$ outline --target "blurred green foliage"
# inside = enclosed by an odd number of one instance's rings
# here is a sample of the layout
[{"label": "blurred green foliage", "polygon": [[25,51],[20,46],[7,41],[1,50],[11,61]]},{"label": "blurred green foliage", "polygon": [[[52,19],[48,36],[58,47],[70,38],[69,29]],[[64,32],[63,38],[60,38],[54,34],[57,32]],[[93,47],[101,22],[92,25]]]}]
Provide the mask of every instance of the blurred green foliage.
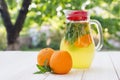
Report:
[{"label": "blurred green foliage", "polygon": [[47,42],[46,34],[44,33],[43,32],[39,38],[40,39],[39,42],[36,47],[43,48],[47,47],[46,40]]},{"label": "blurred green foliage", "polygon": [[4,28],[0,28],[0,50],[5,50],[6,46],[7,46],[6,41],[7,43],[6,38],[6,33]]},{"label": "blurred green foliage", "polygon": [[[103,32],[109,34],[109,36],[104,35],[104,44],[105,48],[111,49],[112,47],[112,50],[114,46],[111,44],[109,44],[108,40],[115,37],[116,39],[120,41],[120,35],[119,35],[116,33],[120,31],[120,0],[32,0],[32,2],[29,8],[29,13],[28,11],[27,17],[25,22],[24,27],[22,30],[21,35],[28,34],[28,30],[35,24],[37,24],[38,27],[44,25],[44,24],[48,24],[52,26],[52,29],[56,30],[56,35],[53,36],[57,36],[57,37],[52,37],[53,41],[50,47],[52,47],[58,49],[59,44],[60,40],[58,37],[57,33],[58,32],[63,31],[65,24],[64,26],[65,17],[63,11],[65,9],[71,9],[78,10],[85,9],[92,12],[91,15],[91,19],[95,19],[99,21],[102,25],[103,29]],[[20,10],[22,2],[22,0],[6,0],[12,21],[14,24],[16,17],[17,19],[18,11]],[[40,42],[38,46],[39,47],[43,45],[43,47],[47,46],[42,44],[44,43],[45,40],[43,40],[43,42]],[[2,24],[1,26],[2,22],[0,17],[0,26],[0,27],[4,26]],[[41,38],[44,39],[43,37]]]}]

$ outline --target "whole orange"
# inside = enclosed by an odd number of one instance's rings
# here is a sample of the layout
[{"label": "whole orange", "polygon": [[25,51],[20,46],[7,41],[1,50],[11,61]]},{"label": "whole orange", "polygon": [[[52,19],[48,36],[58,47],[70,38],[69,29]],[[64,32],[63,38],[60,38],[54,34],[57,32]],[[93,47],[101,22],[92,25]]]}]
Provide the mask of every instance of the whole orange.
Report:
[{"label": "whole orange", "polygon": [[61,74],[65,74],[69,72],[71,70],[72,66],[72,59],[70,54],[66,51],[55,51],[53,55],[51,57],[50,62],[50,66],[54,73]]},{"label": "whole orange", "polygon": [[47,65],[49,65],[49,63],[51,56],[54,52],[55,51],[51,48],[43,48],[45,49],[41,49],[37,57],[37,61],[38,65],[43,66],[46,60],[47,60]]}]

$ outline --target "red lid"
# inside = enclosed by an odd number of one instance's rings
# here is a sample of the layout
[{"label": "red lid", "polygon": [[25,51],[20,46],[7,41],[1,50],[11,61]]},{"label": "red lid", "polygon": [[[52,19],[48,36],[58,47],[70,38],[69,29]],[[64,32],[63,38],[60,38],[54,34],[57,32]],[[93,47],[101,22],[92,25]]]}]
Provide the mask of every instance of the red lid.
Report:
[{"label": "red lid", "polygon": [[73,21],[80,21],[87,20],[87,12],[85,11],[75,10],[77,11],[72,11],[69,15],[68,13],[67,19]]}]

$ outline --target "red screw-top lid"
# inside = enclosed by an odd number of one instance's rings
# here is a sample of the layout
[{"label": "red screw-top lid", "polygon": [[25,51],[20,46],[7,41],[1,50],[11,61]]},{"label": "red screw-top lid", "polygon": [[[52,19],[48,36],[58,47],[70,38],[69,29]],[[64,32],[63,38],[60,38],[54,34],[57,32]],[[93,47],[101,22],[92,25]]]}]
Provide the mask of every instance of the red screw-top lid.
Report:
[{"label": "red screw-top lid", "polygon": [[86,11],[76,10],[77,11],[72,11],[69,15],[68,13],[67,19],[73,21],[82,21],[87,20],[87,12]]}]

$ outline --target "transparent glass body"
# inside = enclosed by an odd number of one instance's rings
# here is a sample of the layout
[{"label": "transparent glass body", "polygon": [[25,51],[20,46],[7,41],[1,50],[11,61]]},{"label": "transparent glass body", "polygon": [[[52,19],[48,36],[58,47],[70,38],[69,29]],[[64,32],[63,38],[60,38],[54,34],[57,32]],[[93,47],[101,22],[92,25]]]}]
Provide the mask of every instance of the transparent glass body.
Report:
[{"label": "transparent glass body", "polygon": [[[95,50],[96,49],[100,50],[99,49],[101,48],[102,44],[102,29],[100,23],[97,21],[91,21],[88,19],[84,20],[76,21],[67,20],[66,24],[66,28],[65,35],[61,41],[60,48],[60,50],[64,50],[69,52],[72,58],[73,64],[73,68],[79,68],[83,69],[85,68],[89,68],[92,62],[94,56]],[[95,48],[94,42],[92,38],[90,27],[91,27],[90,24],[96,24],[99,34],[100,39],[98,44]]]}]

